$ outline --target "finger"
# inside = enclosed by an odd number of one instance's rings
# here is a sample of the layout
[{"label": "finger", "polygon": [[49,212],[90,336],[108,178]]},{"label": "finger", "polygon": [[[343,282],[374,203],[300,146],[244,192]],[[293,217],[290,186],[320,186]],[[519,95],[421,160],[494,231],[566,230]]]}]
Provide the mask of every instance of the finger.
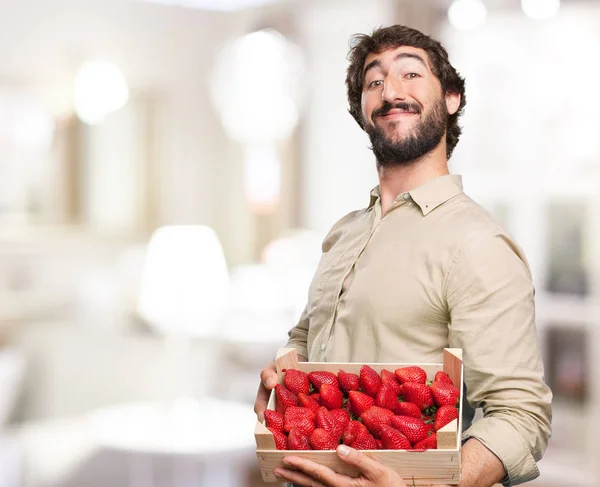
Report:
[{"label": "finger", "polygon": [[303,486],[308,487],[327,487],[326,485],[311,477],[299,471],[287,469],[279,468],[274,470],[274,474],[277,478],[282,479],[294,484]]},{"label": "finger", "polygon": [[278,382],[277,374],[274,368],[268,367],[261,371],[260,378],[261,376],[261,381],[265,388],[268,390],[274,389]]},{"label": "finger", "polygon": [[344,475],[341,475],[335,472],[331,469],[325,466],[309,460],[293,456],[291,457],[284,457],[282,461],[287,466],[292,467],[304,474],[314,481],[319,482],[319,485],[324,484],[331,487],[345,487],[349,486],[350,478]]},{"label": "finger", "polygon": [[374,481],[381,477],[385,472],[381,463],[368,457],[368,456],[361,452],[345,445],[339,445],[336,451],[340,459],[347,464],[355,466],[361,472],[370,480]]},{"label": "finger", "polygon": [[267,408],[271,392],[264,387],[262,383],[258,387],[257,395],[254,407],[254,411],[257,416],[257,419],[262,422],[264,419],[264,412]]}]

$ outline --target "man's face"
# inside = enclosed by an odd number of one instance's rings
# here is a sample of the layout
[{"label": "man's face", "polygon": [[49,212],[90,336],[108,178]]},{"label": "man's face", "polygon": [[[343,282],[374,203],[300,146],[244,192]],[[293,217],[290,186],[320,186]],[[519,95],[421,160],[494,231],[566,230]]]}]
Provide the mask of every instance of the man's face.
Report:
[{"label": "man's face", "polygon": [[385,166],[407,165],[434,149],[445,135],[449,113],[448,99],[442,95],[441,84],[431,70],[428,55],[423,49],[401,46],[376,54],[369,54],[366,59],[363,70],[362,112],[365,129],[371,140],[373,150],[380,165]]}]

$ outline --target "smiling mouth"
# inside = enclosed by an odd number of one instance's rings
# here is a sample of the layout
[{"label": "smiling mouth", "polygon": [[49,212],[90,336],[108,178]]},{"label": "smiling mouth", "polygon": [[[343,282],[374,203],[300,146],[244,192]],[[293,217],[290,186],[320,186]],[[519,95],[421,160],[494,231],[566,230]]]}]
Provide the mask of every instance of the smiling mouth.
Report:
[{"label": "smiling mouth", "polygon": [[415,115],[419,114],[415,111],[409,110],[396,109],[392,109],[387,112],[387,113],[380,115],[381,118],[388,118],[403,117],[408,116]]}]

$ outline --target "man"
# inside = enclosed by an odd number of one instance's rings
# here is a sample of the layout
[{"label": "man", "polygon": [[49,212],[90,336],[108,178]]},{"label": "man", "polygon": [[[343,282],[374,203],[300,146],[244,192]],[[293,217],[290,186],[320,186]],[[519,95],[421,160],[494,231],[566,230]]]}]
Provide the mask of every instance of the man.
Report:
[{"label": "man", "polygon": [[[303,360],[341,362],[441,362],[444,347],[463,348],[466,393],[461,487],[489,487],[498,482],[513,486],[538,477],[537,463],[544,453],[550,433],[551,393],[545,384],[534,322],[534,289],[525,256],[509,235],[489,214],[463,193],[460,176],[450,176],[447,162],[462,133],[457,121],[465,105],[464,81],[449,62],[445,49],[435,40],[403,25],[377,29],[371,36],[357,35],[351,48],[346,83],[351,114],[370,137],[377,164],[379,186],[372,191],[368,208],[350,213],[335,224],[323,243],[323,255],[309,291],[308,304],[299,322],[290,332],[288,347],[294,347]],[[277,469],[275,474],[295,484],[318,486],[405,486],[399,475],[356,451],[342,447],[337,452],[344,461],[359,465],[362,474],[357,481],[334,473],[326,467],[291,456],[288,460],[293,469]],[[263,370],[255,410],[261,418],[268,394],[277,381],[272,364]],[[483,418],[473,422],[474,408],[483,408]]]}]

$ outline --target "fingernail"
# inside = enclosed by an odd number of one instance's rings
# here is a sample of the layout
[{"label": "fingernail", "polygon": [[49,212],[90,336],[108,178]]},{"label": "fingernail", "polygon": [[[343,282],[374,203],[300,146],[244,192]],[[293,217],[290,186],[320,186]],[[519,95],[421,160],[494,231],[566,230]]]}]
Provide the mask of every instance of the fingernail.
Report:
[{"label": "fingernail", "polygon": [[337,449],[338,453],[343,456],[347,456],[350,452],[351,451],[349,447],[345,445],[339,445]]}]

